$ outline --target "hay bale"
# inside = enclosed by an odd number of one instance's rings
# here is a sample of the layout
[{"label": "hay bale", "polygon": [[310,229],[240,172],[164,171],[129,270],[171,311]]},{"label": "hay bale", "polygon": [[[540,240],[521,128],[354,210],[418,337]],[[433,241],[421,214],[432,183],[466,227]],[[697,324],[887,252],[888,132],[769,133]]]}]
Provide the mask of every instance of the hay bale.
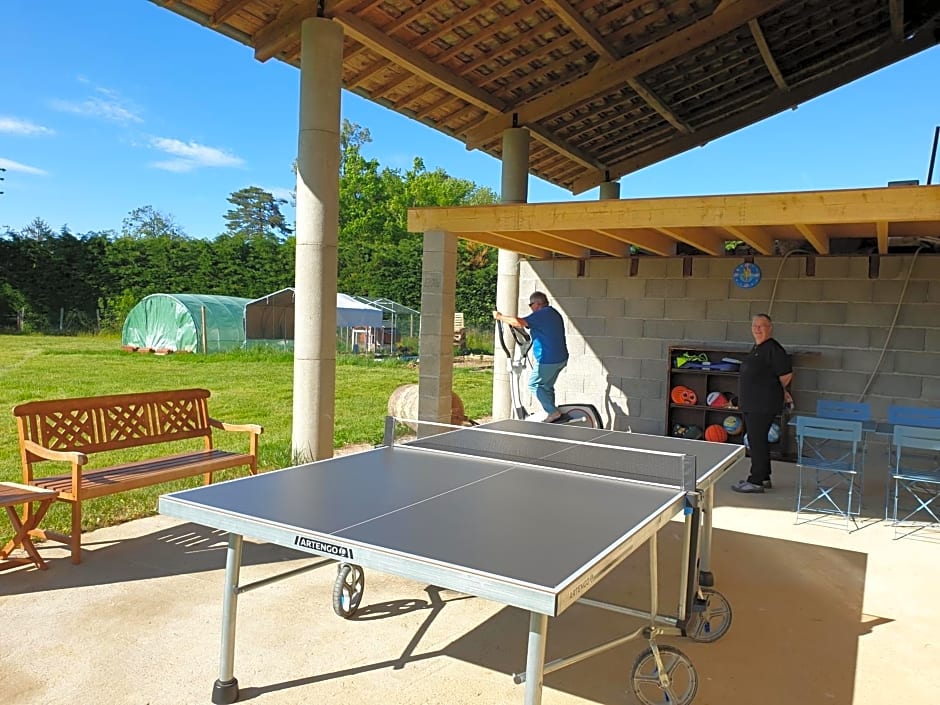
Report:
[{"label": "hay bale", "polygon": [[[406,384],[400,386],[393,391],[388,402],[388,414],[397,418],[418,419],[418,384]],[[451,403],[451,418],[450,423],[457,425],[465,423],[467,419],[462,401],[457,394],[452,392]]]}]

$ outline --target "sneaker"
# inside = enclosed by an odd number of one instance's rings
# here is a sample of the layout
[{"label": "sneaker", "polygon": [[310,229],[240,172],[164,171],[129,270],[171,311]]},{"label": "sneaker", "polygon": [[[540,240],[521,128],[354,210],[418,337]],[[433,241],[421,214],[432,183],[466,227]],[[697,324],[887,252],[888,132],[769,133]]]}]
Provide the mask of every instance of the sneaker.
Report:
[{"label": "sneaker", "polygon": [[533,413],[527,416],[525,420],[535,422],[541,422],[546,420],[547,416],[546,412],[541,411]]},{"label": "sneaker", "polygon": [[558,420],[563,416],[559,410],[555,410],[547,415],[545,419],[546,422],[551,423]]},{"label": "sneaker", "polygon": [[763,480],[761,484],[764,489],[767,490],[773,489],[773,485],[771,479],[769,478],[764,480]]},{"label": "sneaker", "polygon": [[736,492],[743,493],[764,493],[764,486],[752,483],[746,480],[742,480],[732,485],[731,489]]}]

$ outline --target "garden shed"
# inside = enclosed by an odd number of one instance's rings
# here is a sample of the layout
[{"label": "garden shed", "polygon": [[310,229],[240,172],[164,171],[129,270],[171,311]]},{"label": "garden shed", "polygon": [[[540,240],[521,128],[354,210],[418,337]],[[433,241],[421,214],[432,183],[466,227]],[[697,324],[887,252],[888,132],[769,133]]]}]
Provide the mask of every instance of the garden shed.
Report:
[{"label": "garden shed", "polygon": [[[295,301],[293,288],[286,288],[248,302],[245,308],[245,328],[246,346],[266,345],[292,347],[294,338],[294,317]],[[368,350],[369,341],[374,338],[374,331],[383,327],[383,310],[343,293],[337,293],[337,328],[343,331],[343,339],[351,348],[355,343]]]},{"label": "garden shed", "polygon": [[219,352],[243,346],[245,341],[245,308],[251,299],[246,298],[214,295],[157,293],[144,297],[129,313],[124,324],[122,334],[122,346],[132,349],[148,349],[159,352]]}]

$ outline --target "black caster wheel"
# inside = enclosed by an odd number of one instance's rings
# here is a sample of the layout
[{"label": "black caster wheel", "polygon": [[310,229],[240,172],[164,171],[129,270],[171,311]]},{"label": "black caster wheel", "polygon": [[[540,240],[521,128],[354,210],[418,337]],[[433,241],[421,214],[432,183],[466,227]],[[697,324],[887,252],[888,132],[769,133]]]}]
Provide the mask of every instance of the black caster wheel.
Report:
[{"label": "black caster wheel", "polygon": [[687,656],[674,647],[666,645],[649,647],[641,652],[633,664],[631,675],[632,688],[639,701],[645,705],[689,705],[696,695],[698,683],[696,670]]},{"label": "black caster wheel", "polygon": [[733,614],[730,604],[722,594],[715,590],[708,588],[701,588],[701,598],[697,598],[692,606],[691,615],[686,625],[686,633],[689,638],[701,643],[708,643],[716,641],[724,636],[731,626]]},{"label": "black caster wheel", "polygon": [[332,598],[334,612],[339,616],[348,619],[355,613],[359,606],[364,592],[364,572],[360,567],[352,564],[341,563],[338,567],[338,571],[334,586]]}]

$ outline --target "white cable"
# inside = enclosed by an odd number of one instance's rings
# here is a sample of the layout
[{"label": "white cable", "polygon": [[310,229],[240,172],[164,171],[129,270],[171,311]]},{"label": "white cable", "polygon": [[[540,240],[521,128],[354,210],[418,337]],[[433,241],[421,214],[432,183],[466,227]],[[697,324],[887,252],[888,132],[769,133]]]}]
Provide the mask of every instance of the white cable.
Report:
[{"label": "white cable", "polygon": [[798,253],[810,255],[814,253],[801,249],[797,248],[786,253],[781,260],[775,280],[768,306],[767,315],[771,315],[777,289],[777,288],[784,264],[788,257],[793,254]]},{"label": "white cable", "polygon": [[859,396],[858,401],[861,402],[865,397],[879,370],[895,327],[913,270],[918,254],[925,247],[919,246],[915,251],[898,301],[893,319],[888,330],[880,356],[865,387]]}]

